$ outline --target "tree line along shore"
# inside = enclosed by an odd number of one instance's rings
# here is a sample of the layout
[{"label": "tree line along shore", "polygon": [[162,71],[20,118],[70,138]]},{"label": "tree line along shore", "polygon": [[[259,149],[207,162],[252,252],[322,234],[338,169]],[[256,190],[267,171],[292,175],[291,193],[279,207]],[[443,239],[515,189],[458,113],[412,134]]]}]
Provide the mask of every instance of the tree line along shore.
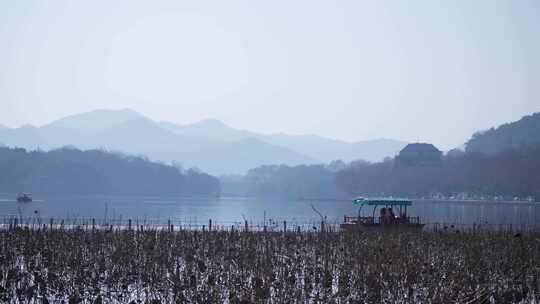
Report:
[{"label": "tree line along shore", "polygon": [[516,197],[537,200],[540,196],[540,145],[534,145],[507,149],[494,154],[475,152],[449,153],[441,157],[440,166],[396,166],[396,158],[387,158],[384,162],[374,163],[355,161],[347,164],[337,160],[329,164],[292,166],[272,165],[251,169],[244,176],[222,176],[218,178],[195,169],[188,169],[151,161],[143,157],[130,156],[98,150],[81,150],[66,148],[46,152],[0,147],[0,192],[11,193],[26,191],[42,194],[76,194],[186,196],[217,197],[221,195],[230,196],[259,196],[268,197],[344,199],[359,195],[372,196],[400,196],[414,198],[432,197],[436,195],[451,196],[462,194],[478,197],[499,197],[511,200]]}]

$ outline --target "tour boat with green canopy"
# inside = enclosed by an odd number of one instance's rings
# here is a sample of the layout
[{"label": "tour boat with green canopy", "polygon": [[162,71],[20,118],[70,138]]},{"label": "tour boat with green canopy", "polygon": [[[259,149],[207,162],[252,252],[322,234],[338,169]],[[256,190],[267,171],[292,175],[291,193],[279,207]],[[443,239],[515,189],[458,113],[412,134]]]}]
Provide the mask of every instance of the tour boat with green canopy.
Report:
[{"label": "tour boat with green canopy", "polygon": [[[363,231],[385,229],[408,230],[421,230],[424,225],[420,223],[419,217],[410,217],[407,213],[407,207],[412,205],[412,201],[407,199],[389,198],[356,198],[352,200],[353,204],[359,207],[357,216],[344,216],[344,221],[340,226],[341,230],[352,231]],[[362,216],[362,208],[373,207],[371,216]],[[378,209],[380,214],[375,214]]]}]

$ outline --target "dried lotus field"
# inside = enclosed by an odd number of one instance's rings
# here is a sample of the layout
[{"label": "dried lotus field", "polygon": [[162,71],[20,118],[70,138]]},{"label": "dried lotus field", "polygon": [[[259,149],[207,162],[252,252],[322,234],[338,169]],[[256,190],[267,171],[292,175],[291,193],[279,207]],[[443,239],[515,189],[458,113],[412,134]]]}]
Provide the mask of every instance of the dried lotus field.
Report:
[{"label": "dried lotus field", "polygon": [[453,232],[382,233],[356,234],[348,233],[286,232],[192,231],[188,230],[171,232],[158,230],[136,231],[121,230],[41,229],[15,228],[0,231],[0,303],[540,303],[540,233],[530,232],[519,234],[500,232],[457,233]]}]

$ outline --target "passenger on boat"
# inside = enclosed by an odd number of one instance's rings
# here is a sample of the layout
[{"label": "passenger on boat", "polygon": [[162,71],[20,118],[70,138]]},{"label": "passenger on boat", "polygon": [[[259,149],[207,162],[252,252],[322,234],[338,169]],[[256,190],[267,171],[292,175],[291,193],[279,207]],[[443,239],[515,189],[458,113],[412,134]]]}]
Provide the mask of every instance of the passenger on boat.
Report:
[{"label": "passenger on boat", "polygon": [[396,217],[391,207],[387,209],[387,211],[389,219],[389,222],[392,223],[395,221]]},{"label": "passenger on boat", "polygon": [[380,210],[380,214],[379,223],[382,224],[386,224],[387,220],[386,215],[387,211],[386,208],[381,208]]},{"label": "passenger on boat", "polygon": [[380,215],[380,223],[383,224],[389,224],[394,223],[396,219],[395,215],[392,210],[392,208],[381,208]]}]

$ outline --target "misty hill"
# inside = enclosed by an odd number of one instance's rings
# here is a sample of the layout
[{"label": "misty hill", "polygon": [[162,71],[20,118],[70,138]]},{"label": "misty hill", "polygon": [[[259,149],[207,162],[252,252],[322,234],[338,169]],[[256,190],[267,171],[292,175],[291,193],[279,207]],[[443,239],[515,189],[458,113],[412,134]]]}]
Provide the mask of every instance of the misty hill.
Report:
[{"label": "misty hill", "polygon": [[175,167],[149,161],[145,158],[121,155],[97,150],[84,151],[66,148],[44,152],[38,151],[28,152],[23,149],[0,148],[0,192],[9,193],[16,193],[20,191],[30,191],[40,194],[95,194],[118,195],[161,195],[184,196],[218,196],[220,192],[220,185],[218,180],[210,175],[193,170],[184,172]]},{"label": "misty hill", "polygon": [[251,168],[265,164],[288,164],[292,165],[315,162],[316,160],[285,147],[276,146],[251,137],[239,137],[234,140],[228,137],[224,140],[219,138],[223,135],[220,131],[227,132],[227,128],[215,128],[215,136],[204,136],[196,131],[198,127],[207,130],[208,125],[215,125],[216,120],[191,126],[180,132],[174,124],[158,123],[138,113],[130,110],[111,111],[107,110],[97,110],[60,119],[42,127],[25,126],[20,128],[10,129],[0,129],[0,141],[10,146],[31,149],[39,148],[46,150],[53,149],[68,145],[83,149],[91,149],[100,148],[132,154],[148,156],[150,159],[169,162],[174,161],[179,163],[184,167],[198,167],[203,170],[214,174],[233,173],[243,173]]},{"label": "misty hill", "polygon": [[386,157],[393,157],[408,143],[406,142],[389,139],[379,139],[355,142],[351,143],[347,142],[323,137],[315,135],[290,135],[281,133],[268,135],[237,129],[230,127],[218,120],[212,119],[208,119],[193,124],[183,125],[178,125],[170,123],[161,123],[160,125],[170,131],[183,136],[220,140],[231,142],[250,138],[257,139],[268,144],[287,148],[307,156],[310,158],[319,162],[329,162],[333,160],[340,159],[346,161],[361,159],[374,162],[383,160]]},{"label": "misty hill", "polygon": [[132,120],[140,119],[144,119],[144,116],[130,109],[125,109],[114,111],[106,110],[95,110],[95,111],[72,115],[59,119],[43,127],[42,130],[49,132],[54,131],[78,130],[78,132],[83,132],[91,134],[104,131],[121,123]]},{"label": "misty hill", "polygon": [[531,145],[536,145],[540,144],[540,113],[533,113],[535,114],[525,116],[518,121],[504,124],[496,128],[492,128],[486,131],[479,132],[475,133],[472,137],[466,144],[466,151],[471,152],[481,152],[489,154],[493,154],[508,149]]},{"label": "misty hill", "polygon": [[373,162],[381,161],[386,157],[393,157],[408,143],[406,142],[389,139],[379,139],[355,142],[350,143],[338,140],[330,139],[315,135],[298,135],[276,134],[268,136],[262,138],[268,142],[277,145],[283,146],[295,150],[326,163],[338,159],[345,161],[351,161],[360,159]]},{"label": "misty hill", "polygon": [[100,110],[64,117],[42,127],[26,126],[18,128],[0,128],[0,142],[13,147],[48,150],[66,146],[73,146],[83,149],[93,149],[100,148],[132,154],[148,156],[150,159],[168,162],[175,161],[186,167],[196,167],[213,174],[242,174],[252,168],[264,165],[286,165],[290,166],[328,162],[335,159],[350,161],[357,159],[364,159],[370,161],[379,161],[388,156],[394,156],[407,143],[393,140],[383,139],[351,143],[326,138],[314,135],[294,135],[280,134],[268,135],[232,128],[215,119],[208,119],[193,124],[179,125],[167,122],[156,122],[132,110]]},{"label": "misty hill", "polygon": [[229,127],[219,120],[213,119],[206,119],[196,123],[184,125],[179,125],[166,122],[161,122],[160,125],[164,128],[179,135],[191,137],[197,137],[230,142],[237,141],[249,138],[259,138],[259,134],[243,130],[239,130]]}]

